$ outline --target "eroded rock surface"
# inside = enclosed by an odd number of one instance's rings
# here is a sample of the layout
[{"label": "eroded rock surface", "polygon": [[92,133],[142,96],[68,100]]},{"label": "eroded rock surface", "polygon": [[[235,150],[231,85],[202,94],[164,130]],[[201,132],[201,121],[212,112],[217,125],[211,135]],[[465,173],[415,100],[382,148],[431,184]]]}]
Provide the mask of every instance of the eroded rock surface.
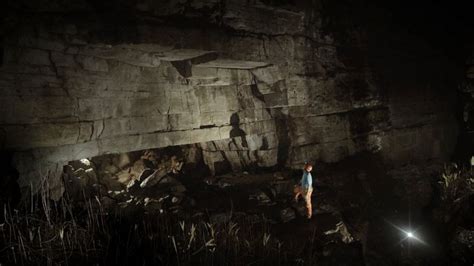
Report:
[{"label": "eroded rock surface", "polygon": [[[436,57],[436,51],[423,49],[423,40],[414,38],[410,45],[424,54],[417,58],[423,62],[423,74],[412,80],[411,65],[400,67],[390,55],[369,65],[369,59],[378,53],[387,54],[402,48],[374,45],[371,35],[348,24],[346,29],[328,27],[323,18],[338,26],[338,16],[332,17],[331,8],[315,5],[278,5],[273,3],[229,1],[224,5],[218,1],[168,1],[159,5],[148,1],[120,6],[133,17],[140,12],[133,27],[121,19],[121,29],[96,21],[102,7],[85,1],[78,1],[72,6],[59,3],[40,5],[25,3],[33,12],[26,18],[19,18],[6,24],[11,30],[3,36],[3,60],[0,72],[0,105],[3,109],[0,124],[6,148],[16,151],[15,163],[20,173],[21,187],[39,187],[38,175],[56,186],[60,170],[67,162],[109,153],[118,153],[170,146],[201,143],[205,162],[213,174],[277,166],[298,167],[307,160],[335,162],[362,151],[381,151],[386,159],[394,164],[429,159],[444,159],[450,154],[457,133],[451,111],[453,94],[446,88],[449,80],[423,60]],[[67,15],[50,16],[48,12],[84,14],[84,20],[67,19]],[[440,89],[425,91],[419,80],[426,80]],[[180,23],[164,23],[171,17],[179,18]],[[198,30],[202,22],[209,27],[204,31]],[[439,78],[439,82],[431,81],[433,77]],[[111,21],[119,19],[112,14]],[[53,197],[60,197],[60,190]]]}]

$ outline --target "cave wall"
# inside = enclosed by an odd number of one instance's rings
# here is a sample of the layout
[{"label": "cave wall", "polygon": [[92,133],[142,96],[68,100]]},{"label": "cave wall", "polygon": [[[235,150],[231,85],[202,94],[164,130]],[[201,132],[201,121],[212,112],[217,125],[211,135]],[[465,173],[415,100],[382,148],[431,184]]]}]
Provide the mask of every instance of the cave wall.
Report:
[{"label": "cave wall", "polygon": [[[340,23],[351,11],[342,5],[334,7],[323,5],[323,1],[305,1],[290,5],[282,5],[277,1],[173,1],[107,1],[99,3],[78,0],[67,4],[57,1],[12,2],[2,31],[3,57],[0,73],[2,115],[0,121],[5,149],[15,151],[15,163],[21,174],[20,183],[23,187],[40,181],[39,177],[49,177],[49,186],[61,187],[58,177],[65,162],[98,155],[185,144],[200,143],[205,161],[213,173],[224,163],[236,172],[251,167],[271,167],[276,165],[299,168],[304,161],[334,162],[363,151],[380,152],[387,161],[394,165],[431,159],[444,161],[451,155],[458,129],[453,114],[455,86],[447,76],[449,64],[441,65],[438,51],[426,51],[426,41],[405,34],[406,43],[398,43],[383,37],[374,38],[371,32],[348,24]],[[330,15],[334,10],[341,13],[335,17]]]},{"label": "cave wall", "polygon": [[[2,75],[4,83],[2,99],[3,114],[2,127],[5,138],[5,148],[18,151],[15,160],[21,176],[20,186],[37,186],[38,175],[58,177],[63,165],[69,161],[110,153],[116,153],[196,143],[236,138],[221,144],[218,150],[227,150],[228,156],[234,151],[252,151],[253,157],[248,159],[263,167],[276,165],[276,141],[274,120],[265,108],[263,96],[258,90],[259,82],[268,92],[279,79],[279,69],[266,63],[241,61],[216,61],[216,53],[211,51],[176,49],[154,45],[124,45],[120,46],[79,44],[57,40],[54,45],[42,42],[42,37],[31,32],[43,31],[47,36],[52,32],[42,27],[19,31],[18,35],[6,39],[6,54]],[[68,26],[65,33],[64,28],[58,29],[61,39],[76,32],[74,26]],[[210,147],[206,152],[208,158],[215,158]],[[214,161],[208,160],[212,170]]]},{"label": "cave wall", "polygon": [[474,47],[473,42],[467,48],[469,52],[466,57],[464,79],[462,83],[460,84],[458,92],[458,98],[460,99],[458,109],[458,119],[460,122],[460,132],[456,148],[456,159],[464,164],[472,165],[472,159],[474,147],[474,74]]},{"label": "cave wall", "polygon": [[381,49],[377,54],[377,60],[382,62],[373,62],[382,79],[387,95],[390,112],[391,129],[384,142],[384,148],[387,158],[397,165],[430,160],[449,160],[453,154],[454,148],[458,134],[458,121],[456,115],[457,104],[456,91],[459,82],[456,71],[457,66],[444,55],[442,50],[428,46],[426,42],[415,36],[405,40],[389,40],[394,44],[403,47],[409,47],[414,51],[408,52],[404,49]]}]

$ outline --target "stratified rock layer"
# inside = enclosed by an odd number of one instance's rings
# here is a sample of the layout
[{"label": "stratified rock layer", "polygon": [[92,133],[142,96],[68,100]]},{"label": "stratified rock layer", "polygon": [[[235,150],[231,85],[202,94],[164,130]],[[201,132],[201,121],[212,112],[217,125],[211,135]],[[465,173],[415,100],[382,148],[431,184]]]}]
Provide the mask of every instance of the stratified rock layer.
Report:
[{"label": "stratified rock layer", "polygon": [[[50,188],[58,187],[55,199],[61,195],[60,172],[66,162],[99,155],[198,143],[202,149],[204,160],[212,173],[278,166],[300,167],[306,161],[335,162],[362,151],[381,152],[388,162],[395,164],[431,159],[445,159],[450,155],[457,133],[452,111],[453,96],[439,69],[432,72],[430,62],[415,63],[424,72],[418,76],[409,75],[414,65],[398,66],[391,56],[369,64],[369,58],[378,52],[362,30],[324,28],[323,17],[328,16],[321,7],[279,6],[257,2],[225,1],[170,1],[158,4],[152,1],[144,1],[116,10],[78,0],[74,5],[55,3],[37,5],[29,2],[25,4],[32,13],[11,24],[3,37],[3,60],[0,72],[0,123],[6,149],[15,151],[15,163],[20,173],[20,186],[25,187],[39,187],[40,180],[48,180]],[[429,54],[419,58],[429,58],[437,51],[426,51],[416,45],[421,42],[414,36],[410,45]],[[78,17],[68,18],[68,14],[83,14]],[[385,67],[378,67],[382,60]]]}]

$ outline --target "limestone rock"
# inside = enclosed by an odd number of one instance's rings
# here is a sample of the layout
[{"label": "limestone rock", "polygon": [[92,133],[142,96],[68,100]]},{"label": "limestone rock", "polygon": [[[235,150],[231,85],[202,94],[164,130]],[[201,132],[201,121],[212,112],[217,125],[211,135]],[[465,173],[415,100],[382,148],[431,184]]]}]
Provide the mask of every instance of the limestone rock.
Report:
[{"label": "limestone rock", "polygon": [[141,181],[140,186],[141,188],[150,187],[155,185],[162,181],[164,181],[163,179],[168,173],[167,169],[158,169],[160,170],[156,170],[150,175]]},{"label": "limestone rock", "polygon": [[141,159],[144,159],[149,161],[155,166],[159,165],[158,164],[158,156],[155,151],[150,150],[146,150],[142,156],[141,155]]},{"label": "limestone rock", "polygon": [[69,165],[65,166],[65,171],[63,175],[63,179],[65,183],[66,190],[71,198],[74,200],[82,201],[85,200],[84,197],[89,197],[94,194],[99,192],[100,188],[98,185],[98,179],[97,174],[95,170],[92,166],[90,161],[86,159],[83,159],[79,161],[71,162]]},{"label": "limestone rock", "polygon": [[101,58],[90,56],[80,56],[82,55],[76,57],[78,61],[84,69],[89,71],[108,72],[108,69],[109,71],[107,60]]},{"label": "limestone rock", "polygon": [[[204,148],[203,157],[212,174],[274,167],[278,162],[283,167],[299,167],[307,159],[328,162],[336,162],[360,152],[380,152],[390,162],[403,164],[428,159],[445,159],[451,153],[458,135],[455,115],[448,111],[454,104],[454,90],[421,90],[420,84],[439,84],[446,87],[445,79],[437,80],[435,75],[424,75],[420,82],[388,75],[389,80],[380,82],[372,66],[367,65],[367,49],[361,48],[367,40],[362,31],[349,32],[343,43],[339,32],[326,32],[319,9],[310,14],[300,5],[278,5],[269,1],[229,1],[224,4],[214,1],[170,1],[158,4],[143,0],[131,7],[151,17],[160,18],[173,17],[185,21],[201,21],[217,27],[210,27],[207,36],[212,40],[204,41],[194,26],[183,27],[145,21],[137,30],[93,23],[72,25],[57,18],[58,23],[31,23],[27,26],[14,28],[4,38],[2,70],[0,77],[0,132],[6,132],[6,148],[33,157],[35,168],[21,169],[20,183],[23,188],[41,183],[36,176],[45,176],[53,168],[55,182],[60,188],[60,169],[66,162],[101,155],[208,142],[214,142]],[[122,186],[137,178],[145,168],[160,168],[152,155],[144,157],[154,165],[138,168],[115,163],[97,166],[98,172],[116,176],[117,183]],[[79,1],[78,5],[48,4],[32,8],[33,12],[68,17],[69,12],[89,10]],[[220,34],[220,27],[227,27],[240,33],[228,36]],[[465,75],[472,81],[472,57],[468,62]],[[392,79],[397,81],[386,93],[380,84],[392,84]],[[240,117],[238,124],[230,121],[234,113]],[[179,172],[181,167],[173,162],[172,172]],[[427,65],[427,73],[440,71]],[[26,159],[18,166],[28,164],[32,159]],[[121,38],[113,38],[105,33],[113,33]],[[210,47],[214,50],[204,50],[199,47]],[[420,182],[423,192],[428,189]],[[441,64],[446,71],[449,64]],[[412,68],[418,61],[411,60]],[[419,53],[412,52],[416,59]],[[410,67],[400,69],[401,73]]]},{"label": "limestone rock", "polygon": [[350,243],[354,241],[354,239],[350,233],[349,232],[344,222],[340,221],[340,222],[336,224],[336,228],[325,232],[323,233],[326,235],[337,233],[339,233],[341,236],[341,240],[345,243]]},{"label": "limestone rock", "polygon": [[124,185],[128,184],[133,178],[133,176],[130,171],[131,171],[129,167],[128,169],[123,170],[118,173],[114,175],[114,178],[120,183]]}]

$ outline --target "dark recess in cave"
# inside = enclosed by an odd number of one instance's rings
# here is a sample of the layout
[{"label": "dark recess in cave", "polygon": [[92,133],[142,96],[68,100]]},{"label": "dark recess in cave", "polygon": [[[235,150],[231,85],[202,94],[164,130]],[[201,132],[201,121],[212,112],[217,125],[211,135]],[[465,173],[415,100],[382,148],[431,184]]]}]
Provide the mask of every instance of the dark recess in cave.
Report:
[{"label": "dark recess in cave", "polygon": [[3,36],[0,35],[0,67],[3,66],[4,62],[4,43]]}]

